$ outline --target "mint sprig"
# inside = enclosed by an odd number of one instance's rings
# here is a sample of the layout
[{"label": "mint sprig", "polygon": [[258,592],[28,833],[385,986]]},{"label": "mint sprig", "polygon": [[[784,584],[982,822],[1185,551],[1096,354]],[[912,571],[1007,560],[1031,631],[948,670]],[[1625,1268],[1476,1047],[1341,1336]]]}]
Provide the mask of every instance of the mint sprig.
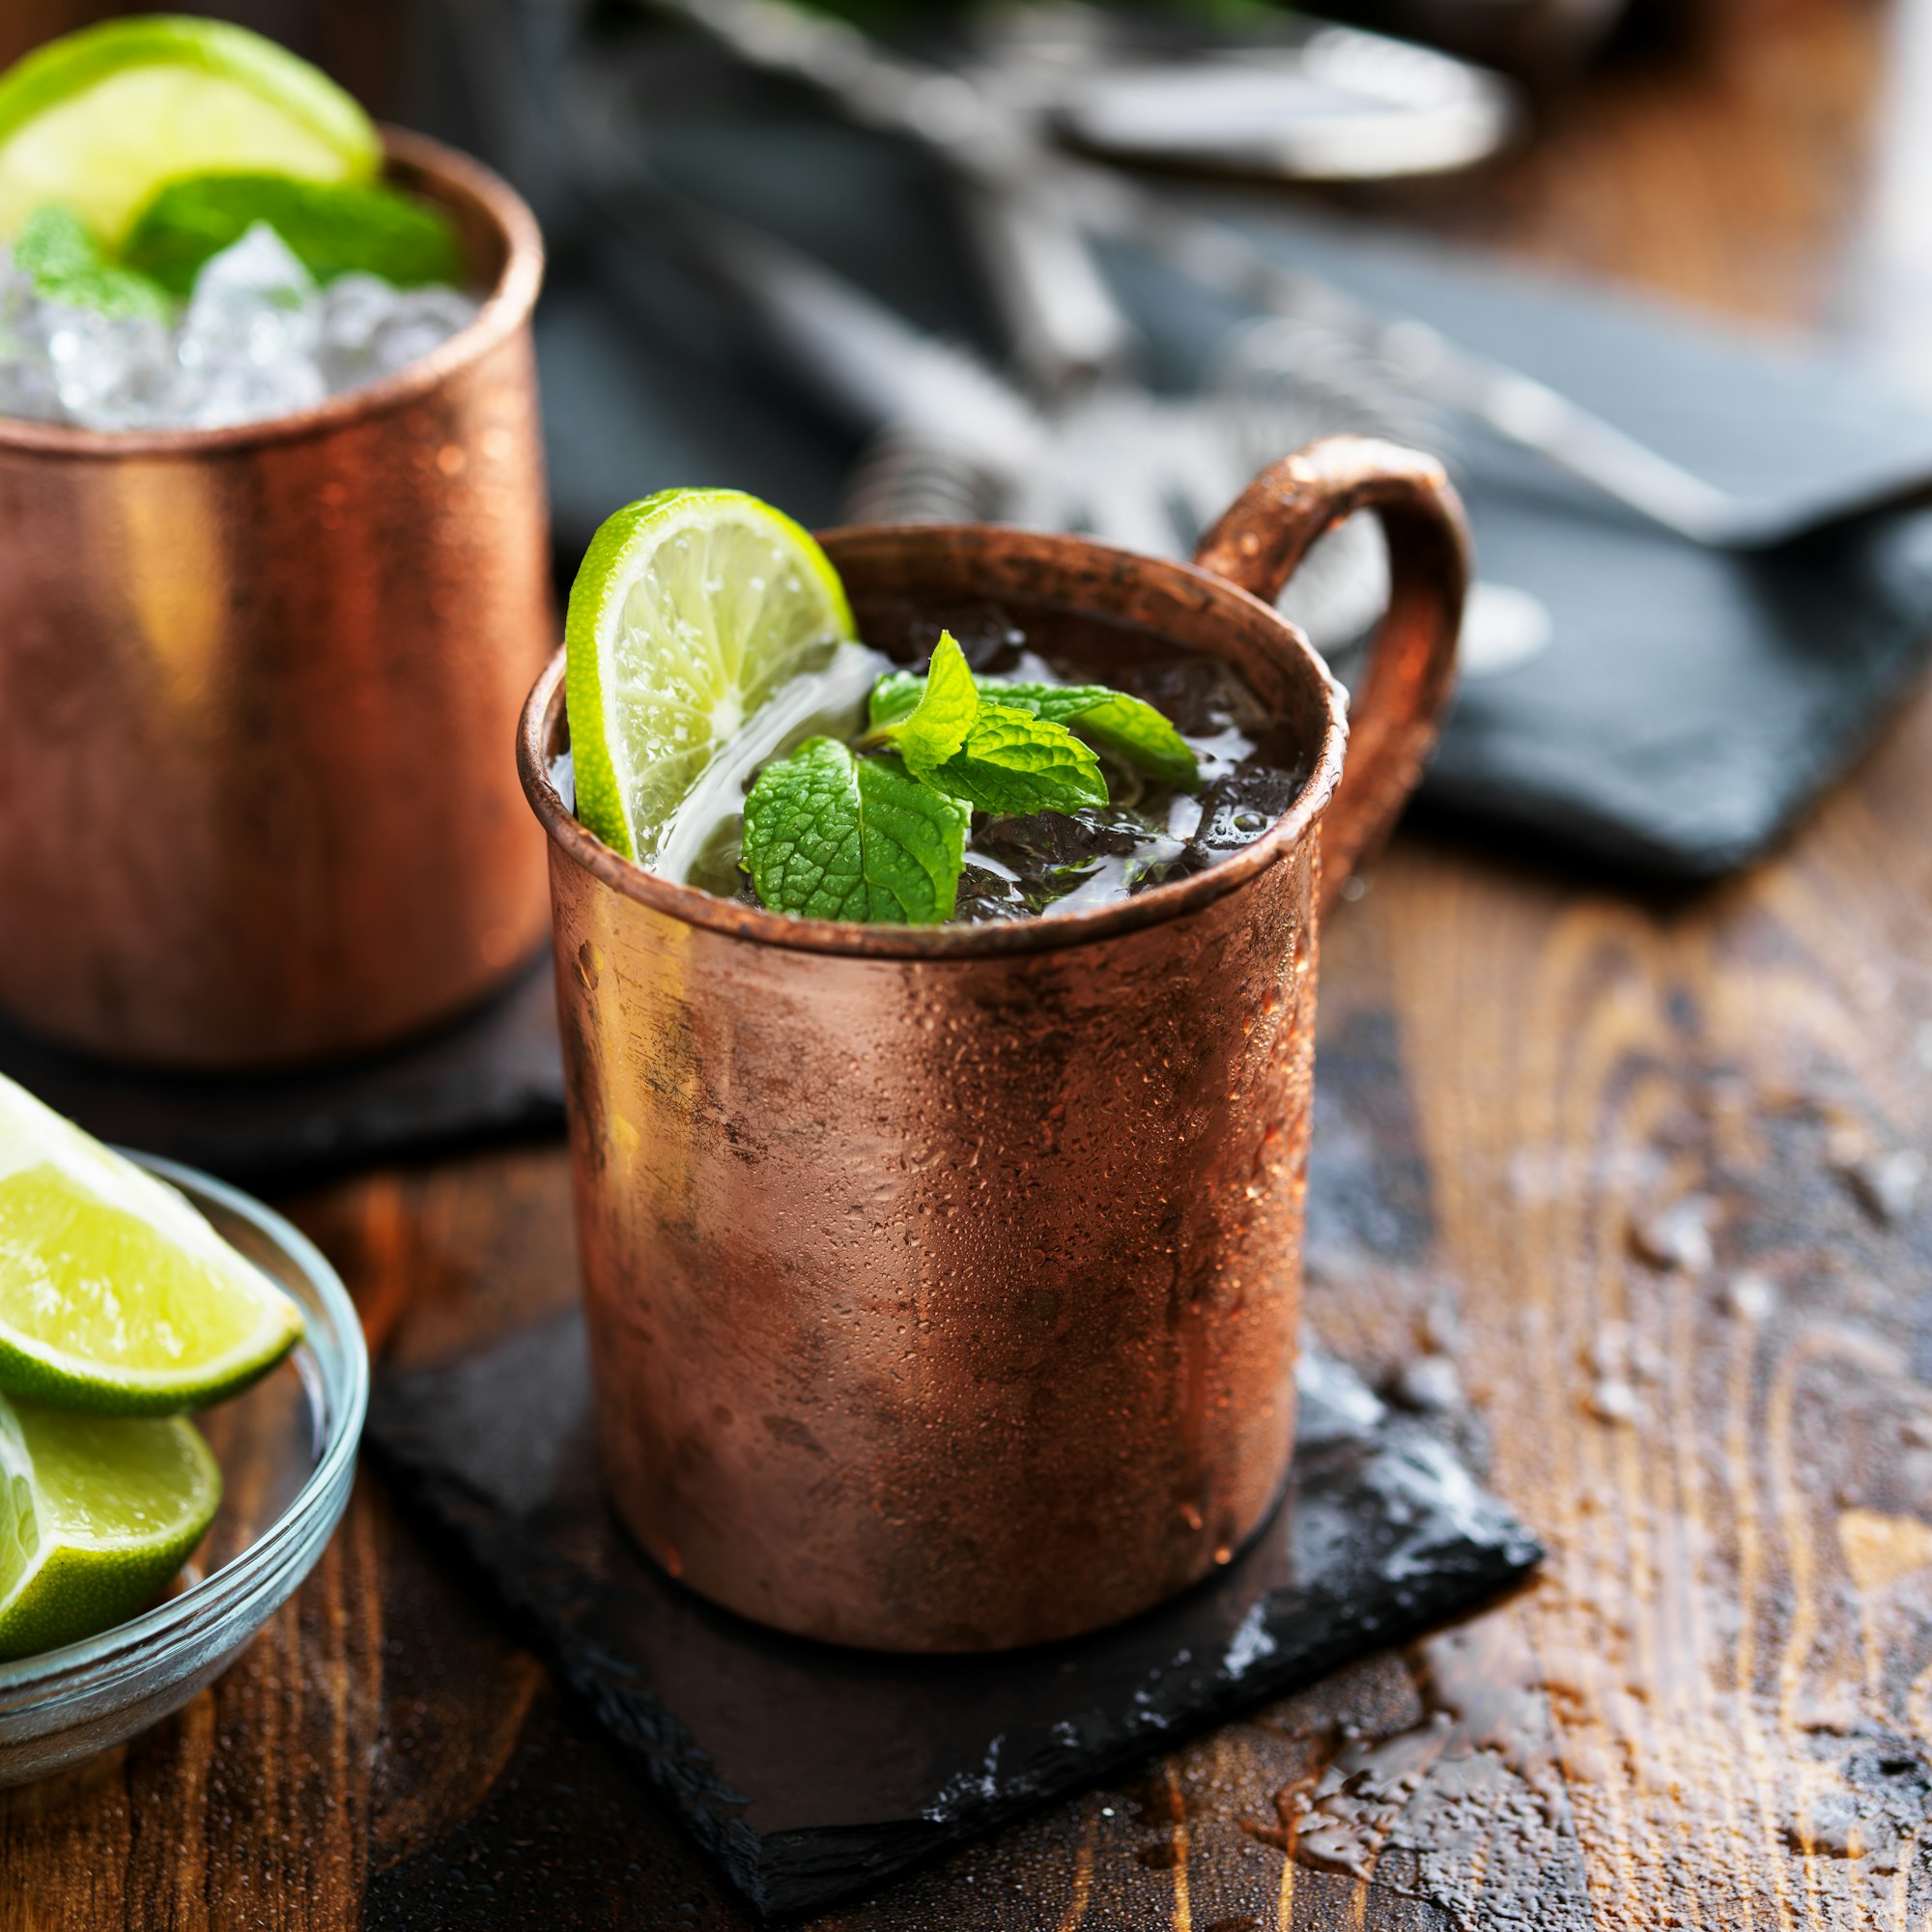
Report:
[{"label": "mint sprig", "polygon": [[815,738],[763,770],[746,801],[743,861],[761,901],[775,910],[837,920],[931,924],[952,918],[972,810],[1016,816],[1105,806],[1110,798],[1097,754],[1068,724],[1161,778],[1180,785],[1198,781],[1196,759],[1168,720],[1143,701],[1099,686],[1061,688],[976,679],[953,637],[943,633],[924,675],[897,672],[880,680],[868,702],[869,726],[855,751],[830,738]]},{"label": "mint sprig", "polygon": [[1064,726],[1032,713],[987,700],[978,688],[957,642],[946,632],[936,646],[919,701],[902,720],[873,728],[865,742],[895,748],[914,776],[979,810],[998,814],[1022,814],[1107,804],[1107,787],[1094,753]]},{"label": "mint sprig", "polygon": [[[974,686],[984,701],[1022,711],[1077,731],[1085,738],[1173,785],[1185,789],[1199,782],[1198,760],[1172,723],[1151,704],[1105,686],[1052,686],[976,677]],[[869,724],[875,732],[910,716],[921,703],[929,678],[901,670],[880,680],[870,698]]]},{"label": "mint sprig", "polygon": [[961,750],[941,764],[927,770],[910,765],[923,781],[979,810],[998,815],[1026,815],[1047,810],[1070,812],[1084,806],[1105,806],[1110,797],[1095,753],[1061,725],[1014,708],[983,702]]}]

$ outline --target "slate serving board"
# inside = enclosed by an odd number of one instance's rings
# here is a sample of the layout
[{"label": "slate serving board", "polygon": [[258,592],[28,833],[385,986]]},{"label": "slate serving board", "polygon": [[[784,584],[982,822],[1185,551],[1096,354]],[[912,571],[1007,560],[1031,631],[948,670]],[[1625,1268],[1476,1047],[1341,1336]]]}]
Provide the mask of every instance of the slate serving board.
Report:
[{"label": "slate serving board", "polygon": [[984,1658],[920,1660],[838,1649],[776,1634],[714,1607],[669,1579],[630,1544],[606,1503],[595,1468],[582,1323],[571,1314],[462,1361],[379,1382],[368,1435],[405,1501],[446,1536],[753,1906],[766,1915],[801,1910],[873,1888],[947,1848],[1264,1698],[1478,1603],[1523,1576],[1542,1556],[1536,1542],[1424,1426],[1388,1411],[1347,1368],[1320,1356],[1303,1364],[1295,1461],[1282,1504],[1228,1568],[1164,1607],[1089,1638]]},{"label": "slate serving board", "polygon": [[[1932,658],[1932,515],[1890,516],[1760,554],[1732,554],[1693,546],[1635,518],[1543,462],[1463,427],[1439,445],[1467,498],[1481,577],[1536,596],[1553,620],[1550,649],[1506,673],[1461,686],[1419,797],[1419,809],[1527,833],[1641,873],[1695,881],[1742,867],[1789,828],[1859,753]],[[1855,502],[1894,480],[1932,475],[1932,402],[1902,390],[1847,350],[1712,321],[1599,287],[1460,259],[1442,247],[1303,217],[1250,225],[1278,261],[1323,275],[1387,313],[1422,316],[1448,336],[1547,382],[1773,520]],[[1201,380],[1239,313],[1147,263],[1117,253],[1113,270],[1172,384]]]}]

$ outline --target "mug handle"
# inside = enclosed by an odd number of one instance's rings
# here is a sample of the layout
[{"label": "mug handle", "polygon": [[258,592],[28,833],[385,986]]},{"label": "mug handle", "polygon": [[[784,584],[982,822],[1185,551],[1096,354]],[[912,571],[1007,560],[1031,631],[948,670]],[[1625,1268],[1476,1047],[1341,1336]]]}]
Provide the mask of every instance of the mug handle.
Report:
[{"label": "mug handle", "polygon": [[1379,440],[1347,436],[1322,440],[1270,467],[1255,479],[1202,540],[1193,562],[1272,605],[1315,540],[1358,509],[1374,510],[1382,524],[1390,555],[1390,601],[1371,647],[1367,678],[1350,704],[1350,738],[1343,777],[1321,823],[1321,907],[1325,912],[1357,867],[1378,849],[1418,781],[1454,681],[1458,639],[1472,569],[1465,513],[1440,463],[1427,455]]}]

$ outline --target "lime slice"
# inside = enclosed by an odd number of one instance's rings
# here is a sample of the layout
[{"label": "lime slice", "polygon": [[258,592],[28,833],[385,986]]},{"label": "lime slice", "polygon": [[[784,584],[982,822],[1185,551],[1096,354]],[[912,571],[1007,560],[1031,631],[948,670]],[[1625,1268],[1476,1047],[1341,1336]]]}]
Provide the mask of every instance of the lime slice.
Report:
[{"label": "lime slice", "polygon": [[24,57],[0,76],[0,239],[14,236],[37,208],[50,202],[72,210],[116,246],[135,213],[167,180],[217,171],[273,173],[327,182],[367,181],[381,171],[381,144],[374,126],[356,103],[321,72],[268,40],[231,24],[182,16],[151,15],[112,20],[54,41]]},{"label": "lime slice", "polygon": [[104,1631],[145,1608],[186,1559],[215,1515],[221,1492],[220,1469],[199,1433],[183,1419],[126,1419],[78,1414],[0,1399],[0,1660],[34,1655]]},{"label": "lime slice", "polygon": [[236,173],[199,176],[167,184],[139,213],[121,251],[123,265],[152,277],[177,296],[188,296],[200,266],[238,240],[258,220],[269,224],[318,281],[327,282],[348,272],[371,273],[397,287],[463,284],[467,258],[452,222],[437,209],[383,185],[315,183],[272,175]]},{"label": "lime slice", "polygon": [[855,628],[840,581],[818,545],[798,525],[754,497],[735,491],[668,490],[618,511],[595,534],[573,584],[566,620],[566,685],[579,818],[606,844],[647,865],[658,854],[674,814],[734,734],[795,677],[824,668]]},{"label": "lime slice", "polygon": [[304,1324],[294,1302],[224,1240],[183,1196],[0,1077],[0,1391],[108,1414],[158,1414],[205,1406],[239,1390],[271,1367],[298,1340]]}]

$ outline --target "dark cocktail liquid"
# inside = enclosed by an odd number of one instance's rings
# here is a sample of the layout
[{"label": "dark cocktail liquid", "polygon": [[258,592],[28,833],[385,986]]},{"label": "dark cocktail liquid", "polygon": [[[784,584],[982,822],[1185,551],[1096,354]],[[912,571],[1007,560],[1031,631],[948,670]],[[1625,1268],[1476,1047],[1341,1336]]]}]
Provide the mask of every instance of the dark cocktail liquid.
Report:
[{"label": "dark cocktail liquid", "polygon": [[[976,673],[1018,682],[1106,685],[1149,701],[1168,717],[1197,755],[1200,782],[1182,791],[1101,753],[1111,801],[1106,807],[1015,817],[974,813],[954,919],[973,923],[1054,916],[1114,903],[1161,883],[1198,872],[1255,841],[1289,809],[1308,775],[1305,759],[1235,670],[1214,658],[1182,649],[1156,634],[1117,623],[1054,615],[1024,630],[1008,611],[988,607],[945,614]],[[902,666],[923,667],[941,631],[940,622],[921,616],[905,623],[905,644],[891,655],[867,651],[862,663],[851,646],[812,692],[790,691],[783,733],[758,745],[755,762],[740,757],[727,775],[717,769],[683,807],[656,869],[719,895],[759,903],[741,866],[744,800],[758,768],[819,734],[855,742],[866,726],[866,696],[876,677]]]}]

